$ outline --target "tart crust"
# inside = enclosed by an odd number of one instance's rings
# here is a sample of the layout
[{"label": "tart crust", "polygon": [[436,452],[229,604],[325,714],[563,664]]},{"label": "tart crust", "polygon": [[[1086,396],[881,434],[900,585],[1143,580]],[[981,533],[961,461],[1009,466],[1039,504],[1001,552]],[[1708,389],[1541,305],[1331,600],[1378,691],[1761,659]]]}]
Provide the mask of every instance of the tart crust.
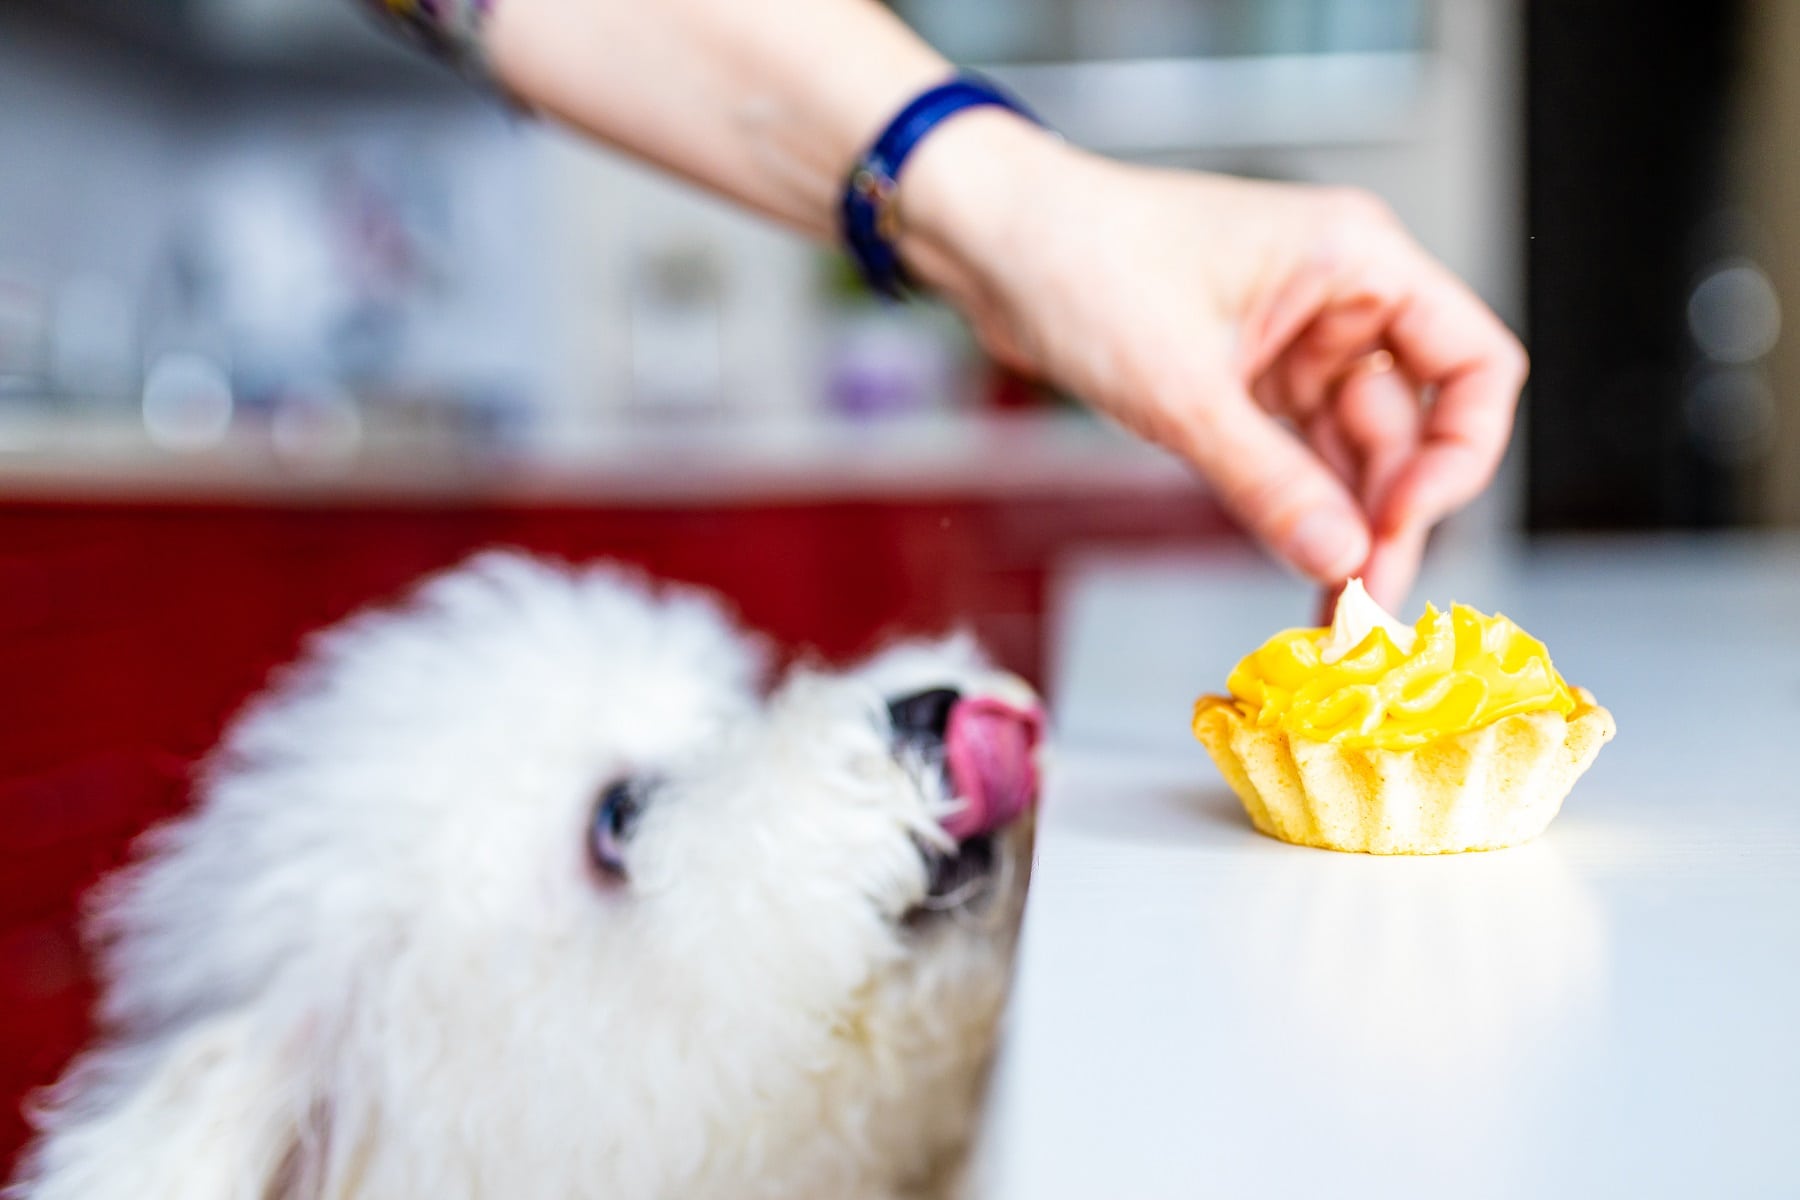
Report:
[{"label": "tart crust", "polygon": [[1204,697],[1197,705],[1192,728],[1243,803],[1256,829],[1282,841],[1342,851],[1418,855],[1493,849],[1529,842],[1551,823],[1574,784],[1615,732],[1613,717],[1587,691],[1576,687],[1577,707],[1566,716],[1550,710],[1521,713],[1411,749],[1350,748],[1293,736],[1278,728],[1260,728],[1227,697]]}]

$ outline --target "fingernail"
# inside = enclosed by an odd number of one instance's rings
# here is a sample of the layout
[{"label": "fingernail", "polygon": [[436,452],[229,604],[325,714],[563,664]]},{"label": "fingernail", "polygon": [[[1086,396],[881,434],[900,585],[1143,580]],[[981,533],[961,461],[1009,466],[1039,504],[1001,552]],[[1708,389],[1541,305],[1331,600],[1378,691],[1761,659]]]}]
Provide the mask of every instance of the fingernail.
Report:
[{"label": "fingernail", "polygon": [[1295,525],[1286,542],[1287,556],[1298,566],[1312,576],[1328,582],[1342,581],[1369,553],[1369,536],[1364,523],[1337,508],[1326,505],[1313,509]]}]

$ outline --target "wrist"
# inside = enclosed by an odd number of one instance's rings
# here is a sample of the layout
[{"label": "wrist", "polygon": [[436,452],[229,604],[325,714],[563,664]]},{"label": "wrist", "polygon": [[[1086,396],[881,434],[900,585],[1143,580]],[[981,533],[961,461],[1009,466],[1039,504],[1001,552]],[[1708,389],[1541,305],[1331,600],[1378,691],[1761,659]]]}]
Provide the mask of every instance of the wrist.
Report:
[{"label": "wrist", "polygon": [[999,265],[1009,260],[1020,246],[1020,222],[1043,192],[1055,163],[1072,151],[1055,135],[1021,115],[998,108],[976,108],[958,114],[943,123],[917,147],[899,179],[895,202],[899,225],[898,250],[910,273],[924,286],[966,309],[975,296],[987,290]]}]

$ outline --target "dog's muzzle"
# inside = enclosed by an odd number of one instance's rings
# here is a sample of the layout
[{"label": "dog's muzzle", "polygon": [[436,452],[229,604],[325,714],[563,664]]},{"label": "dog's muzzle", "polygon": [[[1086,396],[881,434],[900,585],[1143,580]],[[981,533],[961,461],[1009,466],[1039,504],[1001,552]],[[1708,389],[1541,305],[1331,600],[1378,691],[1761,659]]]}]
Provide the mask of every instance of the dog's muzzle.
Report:
[{"label": "dog's muzzle", "polygon": [[888,705],[896,738],[942,758],[947,781],[958,805],[942,822],[946,832],[960,843],[995,832],[1015,821],[1036,805],[1039,792],[1037,754],[1044,722],[1041,708],[987,695],[966,697],[949,688],[939,688],[899,698]]}]

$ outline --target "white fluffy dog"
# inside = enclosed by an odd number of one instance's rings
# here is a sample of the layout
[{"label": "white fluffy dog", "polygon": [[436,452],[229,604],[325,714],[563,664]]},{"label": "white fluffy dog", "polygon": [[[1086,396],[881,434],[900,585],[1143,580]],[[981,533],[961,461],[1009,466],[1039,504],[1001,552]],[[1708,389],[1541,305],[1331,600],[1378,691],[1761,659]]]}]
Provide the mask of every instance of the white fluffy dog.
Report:
[{"label": "white fluffy dog", "polygon": [[402,609],[359,617],[318,639],[308,659],[238,721],[207,770],[196,810],[148,837],[143,861],[103,887],[93,924],[104,966],[103,1036],[40,1105],[40,1137],[10,1195],[38,1200],[363,1200],[901,1197],[945,1194],[972,1137],[1028,871],[1038,723],[1035,698],[960,642],[903,646],[841,676],[797,669],[766,701],[758,691],[761,652],[705,597],[604,568],[573,571],[493,553],[429,582]]}]

